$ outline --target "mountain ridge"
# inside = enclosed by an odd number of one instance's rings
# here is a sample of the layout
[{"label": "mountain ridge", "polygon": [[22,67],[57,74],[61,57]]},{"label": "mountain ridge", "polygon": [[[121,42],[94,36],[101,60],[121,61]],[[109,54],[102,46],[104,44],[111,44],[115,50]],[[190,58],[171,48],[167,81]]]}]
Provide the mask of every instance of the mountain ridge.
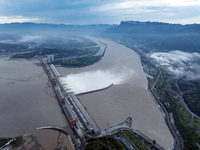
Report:
[{"label": "mountain ridge", "polygon": [[109,38],[116,41],[122,41],[126,43],[137,43],[138,45],[142,45],[141,50],[143,46],[144,47],[149,47],[143,51],[149,52],[153,50],[156,51],[182,50],[184,51],[195,52],[200,52],[200,24],[192,24],[188,25],[174,24],[155,22],[150,22],[128,21],[122,21],[118,26],[107,28],[100,36],[107,38]]}]

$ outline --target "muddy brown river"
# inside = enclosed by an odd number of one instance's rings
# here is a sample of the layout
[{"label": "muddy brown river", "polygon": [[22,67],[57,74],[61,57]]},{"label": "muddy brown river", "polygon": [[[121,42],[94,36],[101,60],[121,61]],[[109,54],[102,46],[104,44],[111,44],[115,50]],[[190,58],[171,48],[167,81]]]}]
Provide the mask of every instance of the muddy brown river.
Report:
[{"label": "muddy brown river", "polygon": [[67,136],[62,134],[58,131],[44,130],[36,130],[36,128],[44,126],[51,126],[66,127],[67,123],[65,118],[58,103],[54,93],[51,85],[48,79],[46,74],[41,66],[37,66],[38,60],[33,60],[29,61],[25,60],[12,60],[8,61],[8,58],[0,58],[0,138],[5,137],[13,137],[27,134],[29,135],[25,137],[26,141],[23,146],[18,149],[45,149],[52,150],[57,148],[67,146],[69,150],[71,147]]},{"label": "muddy brown river", "polygon": [[86,91],[90,91],[102,85],[102,87],[107,85],[114,84],[113,86],[106,90],[85,95],[79,97],[82,103],[87,109],[90,114],[102,130],[106,128],[120,123],[130,116],[133,120],[133,128],[138,130],[147,136],[152,139],[156,139],[159,144],[166,149],[171,149],[173,146],[174,140],[164,120],[164,118],[147,89],[148,85],[147,79],[142,67],[140,59],[137,53],[130,49],[124,46],[108,40],[95,38],[93,37],[87,37],[96,42],[100,41],[107,44],[107,49],[105,55],[101,61],[93,65],[87,67],[79,68],[72,68],[56,67],[60,72],[66,79],[66,87],[71,91],[77,92]]},{"label": "muddy brown river", "polygon": [[[103,129],[120,123],[128,117],[132,117],[133,121],[132,127],[138,130],[147,136],[152,139],[156,139],[158,143],[166,149],[171,149],[173,145],[174,140],[164,120],[165,119],[147,90],[148,84],[146,77],[143,71],[139,56],[132,50],[124,46],[108,40],[88,37],[94,41],[98,42],[100,41],[108,45],[105,55],[101,61],[91,66],[80,68],[71,68],[57,67],[61,74],[67,78],[66,84],[70,90],[76,92],[92,90],[96,88],[107,86],[113,83],[114,85],[107,90],[80,96],[80,100],[82,103],[101,129]],[[28,134],[23,149],[37,148],[44,149],[57,149],[55,148],[66,146],[71,149],[68,138],[57,131],[44,130],[40,131],[36,130],[37,127],[45,126],[52,125],[50,126],[66,127],[67,123],[65,118],[57,101],[54,93],[46,75],[41,66],[37,66],[38,60],[33,60],[29,61],[23,60],[14,60],[8,61],[8,58],[0,58],[0,129],[0,137],[12,137],[20,135]]]}]

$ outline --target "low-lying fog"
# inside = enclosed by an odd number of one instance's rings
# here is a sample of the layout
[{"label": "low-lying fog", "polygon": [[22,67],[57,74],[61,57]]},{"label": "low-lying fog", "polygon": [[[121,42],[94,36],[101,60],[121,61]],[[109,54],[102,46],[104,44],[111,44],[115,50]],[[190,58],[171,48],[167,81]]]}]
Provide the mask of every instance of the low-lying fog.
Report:
[{"label": "low-lying fog", "polygon": [[153,53],[149,56],[152,58],[162,65],[166,70],[170,71],[170,73],[178,77],[186,77],[187,80],[191,80],[200,79],[200,65],[199,67],[200,61],[200,54],[198,53],[192,53],[184,52],[177,50],[175,51],[165,52],[161,52]]}]

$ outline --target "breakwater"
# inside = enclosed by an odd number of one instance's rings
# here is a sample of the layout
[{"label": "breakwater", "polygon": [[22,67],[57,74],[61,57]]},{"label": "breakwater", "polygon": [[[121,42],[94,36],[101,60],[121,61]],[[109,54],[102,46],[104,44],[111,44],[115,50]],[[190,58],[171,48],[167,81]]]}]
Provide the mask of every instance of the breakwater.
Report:
[{"label": "breakwater", "polygon": [[86,92],[80,93],[75,94],[78,96],[86,94],[88,94],[101,91],[105,90],[113,86],[113,82],[112,84],[104,88],[99,89]]}]

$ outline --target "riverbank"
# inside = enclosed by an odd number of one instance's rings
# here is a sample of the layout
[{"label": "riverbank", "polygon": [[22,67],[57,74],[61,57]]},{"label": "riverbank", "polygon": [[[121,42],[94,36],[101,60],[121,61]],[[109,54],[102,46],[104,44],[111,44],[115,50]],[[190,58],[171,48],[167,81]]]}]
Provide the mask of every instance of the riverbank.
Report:
[{"label": "riverbank", "polygon": [[[106,51],[107,46],[106,44],[99,41],[98,44],[98,45],[100,48],[96,54],[92,55],[87,55],[78,57],[74,57],[70,59],[66,58],[59,60],[54,61],[56,62],[51,62],[55,65],[59,65],[70,68],[77,68],[86,67],[92,65],[101,61],[104,56],[104,55]],[[105,46],[102,46],[103,45]]]},{"label": "riverbank", "polygon": [[[112,87],[106,90],[84,95],[79,96],[81,102],[87,109],[87,110],[101,129],[105,129],[111,126],[118,124],[122,122],[129,116],[133,118],[133,128],[140,131],[145,135],[152,139],[156,139],[159,145],[160,145],[166,149],[170,149],[173,147],[174,141],[172,136],[166,124],[163,116],[148,91],[148,83],[141,64],[139,56],[134,52],[130,49],[122,45],[103,39],[96,38],[92,37],[87,37],[95,41],[101,41],[107,45],[107,49],[105,54],[101,61],[93,65],[87,67],[81,68],[71,68],[57,67],[61,74],[72,77],[77,77],[72,83],[77,86],[75,87],[80,89],[85,88],[84,86],[95,85],[91,88],[102,83],[110,83],[109,77],[112,77],[112,81],[116,81],[109,84],[114,83]],[[87,80],[93,76],[94,74],[95,76],[94,80]],[[84,85],[80,81],[86,81]]]}]

